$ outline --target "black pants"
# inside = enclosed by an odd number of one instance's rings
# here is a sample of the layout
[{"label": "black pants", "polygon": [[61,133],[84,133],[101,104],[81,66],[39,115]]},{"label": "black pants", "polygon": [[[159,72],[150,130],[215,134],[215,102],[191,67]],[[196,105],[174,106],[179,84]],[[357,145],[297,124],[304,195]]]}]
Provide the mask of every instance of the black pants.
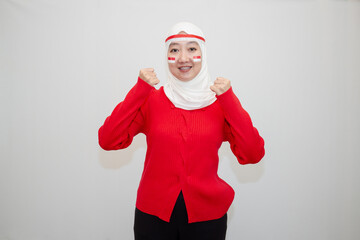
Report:
[{"label": "black pants", "polygon": [[227,214],[218,219],[207,221],[191,223],[188,223],[188,218],[184,199],[182,193],[180,193],[176,203],[169,222],[164,221],[157,217],[143,212],[136,208],[135,211],[135,217],[134,228],[135,240],[225,240],[227,225]]}]

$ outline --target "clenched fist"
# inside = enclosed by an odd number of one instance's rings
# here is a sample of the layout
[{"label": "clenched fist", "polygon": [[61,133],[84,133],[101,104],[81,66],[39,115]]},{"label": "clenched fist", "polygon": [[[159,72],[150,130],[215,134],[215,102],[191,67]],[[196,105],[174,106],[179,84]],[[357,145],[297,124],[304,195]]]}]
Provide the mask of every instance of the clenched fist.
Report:
[{"label": "clenched fist", "polygon": [[139,75],[140,78],[152,86],[153,86],[159,83],[160,82],[158,78],[156,77],[156,73],[155,73],[153,68],[143,68],[145,69],[141,69]]},{"label": "clenched fist", "polygon": [[218,77],[214,82],[214,84],[210,86],[210,89],[218,95],[220,95],[225,92],[231,87],[230,80],[227,79],[222,77]]}]

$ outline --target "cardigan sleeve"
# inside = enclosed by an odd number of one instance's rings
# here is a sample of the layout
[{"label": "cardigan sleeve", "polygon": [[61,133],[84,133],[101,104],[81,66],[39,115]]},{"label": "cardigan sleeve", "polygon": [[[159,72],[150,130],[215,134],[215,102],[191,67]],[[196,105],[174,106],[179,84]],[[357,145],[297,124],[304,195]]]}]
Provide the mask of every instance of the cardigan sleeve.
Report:
[{"label": "cardigan sleeve", "polygon": [[231,149],[240,164],[247,164],[251,163],[253,164],[259,162],[263,157],[265,153],[264,144],[264,140],[259,134],[257,130],[253,125],[251,119],[249,115],[243,108],[239,100],[234,93],[231,86],[226,92],[220,95],[216,95],[217,99],[221,106],[223,110],[225,117],[225,130],[224,128],[225,136],[225,141],[229,141]]},{"label": "cardigan sleeve", "polygon": [[151,91],[155,89],[154,87],[150,85],[140,78],[139,77],[137,83],[133,87],[127,94],[124,100],[118,104],[112,112],[110,116],[107,117],[103,125],[99,128],[98,132],[98,136],[99,144],[104,150],[115,150],[122,149],[128,147],[131,143],[134,136],[141,132],[144,124],[144,114],[141,108],[146,101]]}]

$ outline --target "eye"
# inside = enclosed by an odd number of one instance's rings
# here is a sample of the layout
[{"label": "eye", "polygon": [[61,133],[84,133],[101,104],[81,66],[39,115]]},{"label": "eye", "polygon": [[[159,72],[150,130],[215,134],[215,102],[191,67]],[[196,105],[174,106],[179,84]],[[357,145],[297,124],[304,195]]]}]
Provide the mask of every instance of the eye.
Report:
[{"label": "eye", "polygon": [[176,48],[170,50],[171,53],[178,52],[178,49],[174,49]]},{"label": "eye", "polygon": [[195,47],[191,47],[189,50],[193,52],[197,50]]}]

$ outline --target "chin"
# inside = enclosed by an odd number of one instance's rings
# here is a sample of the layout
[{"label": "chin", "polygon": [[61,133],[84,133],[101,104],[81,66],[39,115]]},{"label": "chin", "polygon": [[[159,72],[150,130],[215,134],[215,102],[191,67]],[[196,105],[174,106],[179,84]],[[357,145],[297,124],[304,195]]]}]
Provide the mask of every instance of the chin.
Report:
[{"label": "chin", "polygon": [[182,81],[189,81],[193,79],[194,78],[191,74],[190,76],[178,75],[177,78],[178,79]]},{"label": "chin", "polygon": [[179,77],[181,76],[177,77],[177,79],[181,80],[179,81],[184,81],[184,82],[192,80],[194,78],[188,77]]}]

